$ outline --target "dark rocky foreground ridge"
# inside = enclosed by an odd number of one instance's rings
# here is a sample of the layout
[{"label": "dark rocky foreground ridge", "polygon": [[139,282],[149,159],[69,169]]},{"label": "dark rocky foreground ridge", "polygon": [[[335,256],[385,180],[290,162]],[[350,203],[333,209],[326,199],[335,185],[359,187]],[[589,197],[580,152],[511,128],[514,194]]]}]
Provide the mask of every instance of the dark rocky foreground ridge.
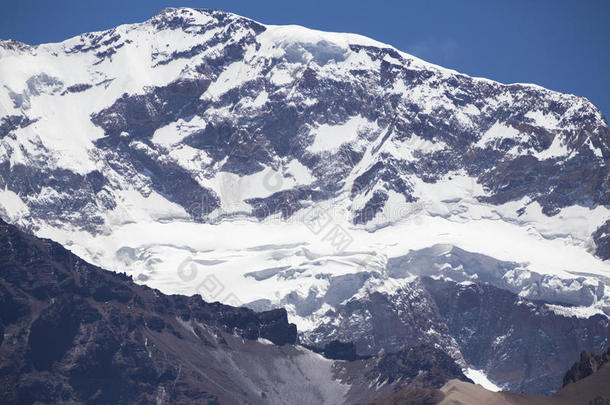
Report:
[{"label": "dark rocky foreground ridge", "polygon": [[[168,296],[148,287],[137,285],[127,276],[106,271],[83,261],[56,243],[28,235],[0,220],[0,404],[60,403],[211,403],[358,403],[405,388],[424,393],[436,390],[452,379],[468,380],[452,358],[440,350],[425,346],[401,350],[396,353],[348,362],[327,360],[296,345],[296,326],[287,322],[286,312],[281,309],[259,313],[248,309],[204,302],[200,296]],[[322,381],[310,381],[315,374],[322,374]]]},{"label": "dark rocky foreground ridge", "polygon": [[193,370],[182,370],[177,359],[188,354],[183,347],[175,346],[176,339],[183,339],[185,331],[180,322],[194,322],[192,332],[201,342],[202,347],[223,344],[223,333],[228,333],[251,340],[263,338],[279,345],[294,343],[296,338],[296,326],[287,322],[286,312],[282,310],[257,313],[247,309],[205,302],[198,296],[166,296],[153,289],[136,285],[126,276],[102,270],[83,261],[56,243],[27,235],[2,222],[0,228],[0,334],[2,403],[54,402],[58,400],[84,400],[98,403],[129,402],[140,399],[145,401],[157,397],[159,387],[172,382],[167,395],[174,398],[210,399],[215,397],[204,390],[192,390],[201,379]]}]

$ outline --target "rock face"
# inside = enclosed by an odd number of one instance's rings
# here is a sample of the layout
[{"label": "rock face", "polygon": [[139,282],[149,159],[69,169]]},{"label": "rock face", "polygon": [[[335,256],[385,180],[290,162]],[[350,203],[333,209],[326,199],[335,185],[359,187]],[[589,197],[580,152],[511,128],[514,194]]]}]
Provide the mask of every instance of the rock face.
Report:
[{"label": "rock face", "polygon": [[487,285],[475,285],[463,286],[453,283],[426,280],[425,284],[448,327],[451,335],[455,337],[463,355],[473,367],[488,370],[488,376],[495,381],[507,381],[506,388],[512,391],[549,394],[561,385],[561,375],[577,355],[579,347],[589,347],[592,351],[607,347],[610,341],[610,324],[604,315],[596,315],[585,319],[557,314],[544,304],[524,300],[513,294]]},{"label": "rock face", "polygon": [[593,374],[606,364],[610,362],[610,348],[607,351],[599,355],[585,351],[581,352],[580,358],[570,369],[565,375],[563,381],[563,386],[579,381]]},{"label": "rock face", "polygon": [[[130,278],[92,266],[53,242],[35,238],[0,220],[0,382],[0,397],[3,404],[62,403],[109,403],[124,404],[141,403],[268,404],[293,403],[295,398],[306,403],[331,404],[365,402],[401,389],[433,390],[454,379],[469,381],[452,358],[439,349],[424,346],[357,361],[353,345],[336,343],[327,346],[329,357],[351,357],[349,363],[344,360],[333,362],[295,345],[296,326],[287,322],[285,311],[279,309],[261,313],[215,303],[206,303],[198,296],[166,296],[156,290],[134,284]],[[273,343],[261,343],[261,338]]]},{"label": "rock face", "polygon": [[323,353],[324,357],[331,359],[337,359],[351,361],[358,359],[358,356],[355,345],[351,342],[342,342],[335,340],[326,344],[324,348]]},{"label": "rock face", "polygon": [[[342,368],[339,372],[345,382],[351,383],[352,387],[346,397],[346,403],[366,403],[371,400],[384,402],[389,398],[393,398],[395,392],[409,393],[412,402],[396,402],[422,405],[435,403],[443,396],[439,394],[439,389],[449,381],[456,380],[469,383],[473,382],[463,375],[461,369],[450,356],[437,348],[429,346],[419,346],[405,349],[389,354],[381,354],[377,357],[369,359],[343,363]],[[375,396],[363,395],[367,388],[363,382],[376,392]],[[363,373],[365,378],[361,379]]]},{"label": "rock face", "polygon": [[302,332],[301,339],[309,344],[322,345],[332,339],[352,339],[360,354],[375,354],[382,350],[391,352],[403,347],[421,344],[440,347],[460,362],[476,369],[484,370],[490,379],[501,383],[502,388],[510,391],[549,394],[560,388],[565,371],[574,361],[583,346],[597,351],[607,346],[610,341],[610,325],[606,316],[598,315],[583,319],[554,313],[545,303],[526,300],[514,294],[487,284],[461,283],[424,277],[391,294],[376,293],[359,299],[353,299],[325,314],[323,323],[314,330]]},{"label": "rock face", "polygon": [[596,246],[596,250],[595,251],[596,255],[605,260],[610,260],[610,220],[607,221],[594,232],[592,236]]},{"label": "rock face", "polygon": [[439,388],[448,380],[452,379],[452,377],[461,375],[461,370],[451,357],[442,351],[429,347],[422,346],[418,347],[413,347],[407,350],[402,350],[396,353],[385,355],[380,359],[375,361],[375,367],[367,373],[372,377],[377,377],[379,381],[386,381],[390,383],[405,377],[413,379],[419,387],[434,387]]}]

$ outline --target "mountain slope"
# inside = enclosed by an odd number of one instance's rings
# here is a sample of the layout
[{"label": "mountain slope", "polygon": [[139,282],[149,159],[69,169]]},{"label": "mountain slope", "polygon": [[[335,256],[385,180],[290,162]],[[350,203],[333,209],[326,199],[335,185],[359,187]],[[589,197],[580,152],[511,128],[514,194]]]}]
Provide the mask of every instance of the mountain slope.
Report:
[{"label": "mountain slope", "polygon": [[[0,41],[0,207],[9,222],[61,243],[83,258],[103,267],[128,272],[134,279],[167,293],[200,294],[207,300],[260,309],[283,307],[305,336],[325,323],[328,311],[341,311],[348,303],[398,291],[405,296],[419,293],[413,278],[424,276],[458,282],[486,283],[527,300],[540,300],[549,319],[593,325],[610,314],[608,249],[610,128],[598,110],[586,99],[525,84],[506,85],[435,66],[377,41],[351,34],[326,33],[295,26],[267,26],[233,14],[210,10],[168,9],[148,21],[82,35],[63,42],[32,47],[13,41]],[[548,392],[559,388],[559,365],[545,385],[530,384],[513,376],[496,383]],[[479,362],[462,353],[455,331],[439,326],[443,346],[459,361]],[[569,355],[584,349],[599,350],[606,335],[600,332],[591,340],[577,338],[569,344]],[[415,315],[438,312],[431,301]],[[516,361],[495,365],[515,369]],[[395,340],[406,343],[408,332]],[[568,343],[554,336],[560,348]],[[436,325],[448,325],[442,315]],[[358,340],[353,332],[345,340]]]},{"label": "mountain slope", "polygon": [[485,390],[481,387],[459,381],[450,381],[441,390],[445,397],[438,404],[443,405],[456,405],[461,404],[475,405],[479,404],[490,405],[557,405],[604,404],[610,397],[610,385],[607,384],[610,377],[610,368],[603,365],[589,374],[575,377],[574,371],[583,368],[593,358],[598,357],[584,351],[581,360],[575,363],[571,369],[566,375],[566,385],[554,395],[549,397],[526,395],[519,395],[508,393],[493,393]]},{"label": "mountain slope", "polygon": [[353,341],[360,354],[376,354],[382,349],[388,352],[419,343],[439,347],[454,357],[465,367],[483,372],[491,380],[505,390],[516,392],[528,392],[548,395],[561,388],[565,371],[578,356],[580,350],[600,351],[610,343],[610,324],[605,316],[599,314],[584,319],[556,313],[548,304],[529,300],[490,285],[468,282],[457,283],[447,280],[436,280],[426,277],[417,279],[390,294],[377,292],[344,303],[325,313],[317,327],[301,333],[300,339],[310,345],[324,345],[335,339]]},{"label": "mountain slope", "polygon": [[[324,33],[293,26],[265,26],[231,14],[206,10],[168,9],[147,22],[84,35],[61,43],[29,47],[8,41],[2,43],[3,101],[3,150],[6,161],[5,182],[22,170],[31,171],[29,189],[15,189],[16,183],[7,188],[24,197],[35,227],[36,209],[57,210],[69,189],[73,205],[60,207],[73,214],[62,220],[80,229],[103,231],[112,221],[131,218],[108,218],[120,199],[133,200],[126,194],[131,188],[146,198],[156,194],[180,206],[165,215],[189,214],[202,219],[243,211],[262,217],[276,213],[288,214],[311,201],[348,194],[347,210],[354,222],[369,222],[390,200],[399,206],[426,199],[426,185],[461,175],[472,181],[469,197],[495,204],[517,201],[513,218],[540,207],[546,215],[574,205],[608,205],[607,165],[609,129],[600,113],[585,99],[553,92],[531,85],[506,85],[466,76],[424,62],[383,44],[356,35]],[[41,191],[46,185],[57,192],[54,204],[29,194]],[[241,175],[236,196],[222,189],[232,178],[230,174]],[[55,186],[44,183],[41,173],[53,174]],[[13,70],[14,64],[28,61],[28,69]]]}]

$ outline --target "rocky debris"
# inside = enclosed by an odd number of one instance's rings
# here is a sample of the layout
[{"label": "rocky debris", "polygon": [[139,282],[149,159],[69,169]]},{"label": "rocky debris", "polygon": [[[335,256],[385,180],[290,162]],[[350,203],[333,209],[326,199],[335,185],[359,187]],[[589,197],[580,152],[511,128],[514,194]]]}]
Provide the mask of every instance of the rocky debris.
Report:
[{"label": "rocky debris", "polygon": [[563,386],[565,387],[569,384],[574,383],[591,375],[610,362],[610,347],[607,351],[599,355],[585,351],[581,352],[579,361],[574,364],[565,375],[563,381]]},{"label": "rocky debris", "polygon": [[444,397],[443,393],[440,390],[432,388],[409,388],[382,397],[368,403],[367,405],[434,405],[439,403]]}]

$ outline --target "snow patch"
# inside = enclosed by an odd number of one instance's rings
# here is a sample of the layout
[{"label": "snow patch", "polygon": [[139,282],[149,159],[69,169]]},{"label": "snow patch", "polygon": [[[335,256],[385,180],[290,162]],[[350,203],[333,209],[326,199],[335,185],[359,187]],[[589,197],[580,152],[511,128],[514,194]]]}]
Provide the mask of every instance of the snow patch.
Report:
[{"label": "snow patch", "polygon": [[186,137],[199,130],[203,130],[207,124],[200,116],[194,116],[187,119],[180,119],[177,121],[169,124],[156,130],[153,135],[152,140],[155,143],[160,145],[169,146],[174,145],[180,142]]},{"label": "snow patch", "polygon": [[293,176],[296,182],[300,185],[308,185],[315,181],[315,177],[312,175],[310,170],[304,165],[296,159],[293,159],[286,165],[287,173],[288,174]]},{"label": "snow patch", "polygon": [[480,148],[484,148],[499,141],[503,139],[518,139],[520,132],[516,129],[498,122],[496,122],[484,135],[479,139],[475,145]]},{"label": "snow patch", "polygon": [[590,318],[592,316],[600,314],[600,315],[604,315],[604,311],[595,306],[567,306],[552,304],[546,304],[546,307],[555,313],[562,316],[567,317],[572,317],[586,319]]},{"label": "snow patch", "polygon": [[342,144],[353,142],[358,139],[359,131],[371,126],[371,122],[360,116],[353,116],[343,124],[335,125],[323,124],[312,130],[311,133],[314,134],[314,142],[306,149],[312,153],[331,152],[337,150]]},{"label": "snow patch", "polygon": [[3,210],[12,222],[13,221],[29,213],[29,209],[28,207],[19,196],[19,195],[12,191],[5,188],[5,189],[0,191],[0,210]]},{"label": "snow patch", "polygon": [[464,371],[464,374],[476,384],[480,385],[484,388],[490,391],[497,392],[502,391],[502,388],[498,386],[490,380],[487,376],[483,371],[472,368],[469,368]]},{"label": "snow patch", "polygon": [[526,117],[532,119],[536,125],[541,127],[553,129],[559,127],[559,120],[551,113],[546,113],[541,110],[536,110],[534,111],[530,111],[524,115]]},{"label": "snow patch", "polygon": [[569,154],[568,146],[563,141],[563,136],[556,135],[553,139],[552,144],[546,149],[540,152],[535,153],[534,155],[537,159],[542,160],[550,159],[552,158],[563,157]]}]

